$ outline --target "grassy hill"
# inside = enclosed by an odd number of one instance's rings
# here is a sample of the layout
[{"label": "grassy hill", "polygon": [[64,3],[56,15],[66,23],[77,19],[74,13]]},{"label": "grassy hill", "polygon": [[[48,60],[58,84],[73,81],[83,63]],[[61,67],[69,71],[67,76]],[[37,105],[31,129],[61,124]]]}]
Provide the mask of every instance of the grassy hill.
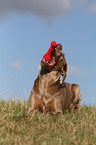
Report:
[{"label": "grassy hill", "polygon": [[41,112],[36,113],[33,117],[29,116],[26,120],[22,120],[22,116],[27,112],[28,104],[29,103],[21,101],[17,102],[16,99],[13,103],[13,101],[2,101],[1,99],[0,104],[0,144],[3,145],[17,145],[21,144],[26,145],[24,144],[31,145],[96,145],[96,108],[94,105],[93,107],[89,106],[90,107],[84,106],[86,105],[81,106],[80,110],[75,112],[68,112],[63,115],[57,116],[54,117],[47,113],[48,114],[39,113]]}]

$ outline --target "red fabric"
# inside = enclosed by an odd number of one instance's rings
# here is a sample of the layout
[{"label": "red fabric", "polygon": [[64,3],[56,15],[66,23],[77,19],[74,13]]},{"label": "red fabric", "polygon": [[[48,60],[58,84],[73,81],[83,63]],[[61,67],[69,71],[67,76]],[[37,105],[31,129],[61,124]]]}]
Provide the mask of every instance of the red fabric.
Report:
[{"label": "red fabric", "polygon": [[51,59],[51,52],[53,48],[57,47],[57,43],[54,41],[52,41],[51,44],[51,46],[48,51],[43,57],[43,59],[44,57],[46,61],[50,61]]}]

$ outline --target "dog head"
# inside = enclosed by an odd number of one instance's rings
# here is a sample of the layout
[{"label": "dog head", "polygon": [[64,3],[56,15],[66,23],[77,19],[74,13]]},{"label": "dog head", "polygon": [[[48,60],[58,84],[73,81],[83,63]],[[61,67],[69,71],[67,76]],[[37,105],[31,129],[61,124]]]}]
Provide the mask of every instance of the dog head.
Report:
[{"label": "dog head", "polygon": [[59,70],[65,65],[66,61],[64,54],[62,51],[62,45],[61,44],[57,44],[57,46],[52,49],[51,53],[51,57],[50,61],[46,61],[44,58],[41,60],[41,64],[45,70],[46,69],[47,71],[58,70]]}]

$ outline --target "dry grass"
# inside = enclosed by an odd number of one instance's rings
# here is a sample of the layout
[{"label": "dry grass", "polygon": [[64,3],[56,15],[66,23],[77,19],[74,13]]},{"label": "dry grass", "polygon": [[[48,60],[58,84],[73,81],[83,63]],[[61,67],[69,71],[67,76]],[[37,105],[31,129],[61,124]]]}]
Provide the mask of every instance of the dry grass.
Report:
[{"label": "dry grass", "polygon": [[17,102],[16,99],[14,102],[10,101],[0,101],[0,144],[3,145],[19,145],[21,144],[26,145],[24,144],[31,145],[96,145],[96,108],[94,105],[93,107],[81,106],[80,110],[75,112],[68,112],[63,115],[53,117],[49,114],[38,113],[33,116],[34,117],[29,116],[26,120],[22,120],[22,116],[27,112],[28,104],[29,103],[21,101]]}]

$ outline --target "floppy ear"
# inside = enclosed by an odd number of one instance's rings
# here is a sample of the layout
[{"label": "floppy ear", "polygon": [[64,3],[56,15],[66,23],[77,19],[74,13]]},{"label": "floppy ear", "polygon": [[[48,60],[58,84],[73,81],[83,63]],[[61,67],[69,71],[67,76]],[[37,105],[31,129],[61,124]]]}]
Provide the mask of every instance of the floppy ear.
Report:
[{"label": "floppy ear", "polygon": [[62,79],[60,80],[60,84],[61,84],[65,81],[67,74],[68,69],[68,65],[66,61],[65,63],[61,70],[62,70],[61,76],[62,74]]},{"label": "floppy ear", "polygon": [[66,61],[64,67],[65,73],[69,72],[68,71],[68,65]]},{"label": "floppy ear", "polygon": [[65,54],[63,52],[62,55],[65,62],[63,68],[62,68],[64,72],[65,70],[65,75],[68,71],[68,65],[65,58]]}]

